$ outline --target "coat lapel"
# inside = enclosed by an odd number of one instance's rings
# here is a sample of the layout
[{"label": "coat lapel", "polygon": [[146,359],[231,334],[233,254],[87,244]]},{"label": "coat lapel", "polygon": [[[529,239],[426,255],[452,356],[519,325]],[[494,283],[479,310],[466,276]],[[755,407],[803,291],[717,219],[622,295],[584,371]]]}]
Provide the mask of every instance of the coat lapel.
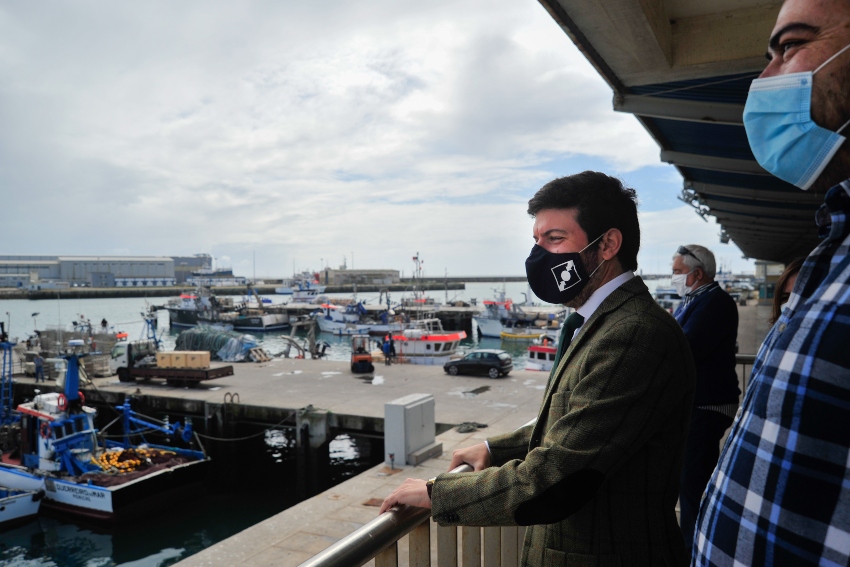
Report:
[{"label": "coat lapel", "polygon": [[[548,384],[543,403],[541,407],[535,427],[535,433],[539,433],[536,428],[542,427],[549,409],[552,394],[557,391],[558,386],[572,357],[572,353],[592,337],[592,329],[609,313],[621,307],[627,300],[644,291],[649,291],[640,276],[636,276],[615,290],[606,298],[583,325],[576,336],[568,346]],[[533,435],[532,438],[541,438],[541,435]]]}]

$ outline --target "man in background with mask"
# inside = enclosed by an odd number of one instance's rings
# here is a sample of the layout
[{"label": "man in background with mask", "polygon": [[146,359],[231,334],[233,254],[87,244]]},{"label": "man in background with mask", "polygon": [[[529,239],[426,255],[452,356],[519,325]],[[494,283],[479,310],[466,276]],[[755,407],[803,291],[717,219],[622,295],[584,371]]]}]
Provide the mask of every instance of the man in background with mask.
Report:
[{"label": "man in background with mask", "polygon": [[559,359],[552,370],[536,423],[454,452],[450,469],[467,462],[477,472],[441,475],[428,481],[409,479],[384,501],[381,513],[398,503],[433,508],[433,519],[443,525],[527,525],[521,565],[618,565],[623,566],[686,565],[687,557],[675,515],[683,448],[692,404],[695,372],[687,341],[680,327],[652,298],[642,280],[634,275],[640,241],[635,192],[603,173],[587,172],[554,180],[541,188],[529,202],[528,212],[534,219],[534,246],[525,266],[529,284],[539,299],[576,308],[564,326],[559,345]]},{"label": "man in background with mask", "polygon": [[701,504],[695,543],[694,565],[847,565],[850,561],[850,432],[847,421],[850,410],[850,253],[850,145],[840,133],[850,118],[850,2],[845,0],[787,0],[782,6],[768,44],[768,65],[759,79],[753,81],[744,112],[744,123],[753,153],[765,169],[800,188],[827,194],[815,220],[823,240],[804,262],[787,305],[766,338],[758,354],[742,406]]},{"label": "man in background with mask", "polygon": [[736,347],[738,320],[737,306],[731,296],[715,282],[716,266],[714,254],[707,248],[694,244],[679,247],[673,258],[672,283],[683,300],[673,314],[687,337],[696,367],[696,390],[682,469],[680,495],[680,525],[689,557],[700,500],[718,460],[720,450],[719,443],[725,432],[731,425],[739,404],[740,393],[736,368]]}]

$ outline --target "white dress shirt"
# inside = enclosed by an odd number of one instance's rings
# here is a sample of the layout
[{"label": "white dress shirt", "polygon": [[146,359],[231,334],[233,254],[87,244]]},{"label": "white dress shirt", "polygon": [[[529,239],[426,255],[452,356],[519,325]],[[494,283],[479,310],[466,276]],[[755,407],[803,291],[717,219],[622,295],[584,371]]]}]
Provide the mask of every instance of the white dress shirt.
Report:
[{"label": "white dress shirt", "polygon": [[[609,281],[594,292],[583,305],[575,310],[583,317],[585,322],[590,318],[602,302],[615,290],[628,281],[636,276],[632,271],[626,271]],[[577,335],[581,328],[581,326],[575,330],[572,339]]]}]

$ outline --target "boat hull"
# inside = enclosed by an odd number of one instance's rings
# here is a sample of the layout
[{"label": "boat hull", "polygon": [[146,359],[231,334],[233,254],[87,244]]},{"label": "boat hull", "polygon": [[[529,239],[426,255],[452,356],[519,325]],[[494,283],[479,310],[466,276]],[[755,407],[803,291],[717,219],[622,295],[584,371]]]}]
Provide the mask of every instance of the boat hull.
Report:
[{"label": "boat hull", "polygon": [[176,501],[190,498],[199,492],[203,485],[209,465],[209,458],[166,468],[116,486],[104,487],[74,482],[64,478],[44,476],[19,468],[0,467],[0,484],[11,481],[31,486],[43,484],[45,494],[42,510],[60,515],[79,517],[100,522],[121,523],[134,520],[156,510],[166,509]]},{"label": "boat hull", "polygon": [[229,322],[235,331],[246,332],[267,332],[283,330],[290,328],[289,316],[284,314],[265,314],[260,316],[250,316],[238,317]]},{"label": "boat hull", "polygon": [[208,325],[212,326],[223,325],[239,332],[269,332],[290,329],[289,316],[284,314],[274,314],[254,315],[220,318],[210,317],[202,311],[168,308],[170,325],[174,327],[189,328],[201,325]]},{"label": "boat hull", "polygon": [[28,521],[37,515],[41,504],[44,493],[43,491],[25,490],[10,490],[0,486],[0,528],[5,529]]},{"label": "boat hull", "polygon": [[345,335],[366,334],[371,330],[369,325],[353,323],[342,321],[338,321],[330,320],[324,317],[318,317],[317,322],[321,331],[327,333],[331,333],[337,335]]},{"label": "boat hull", "polygon": [[499,338],[503,329],[502,321],[498,319],[487,318],[481,317],[483,318],[474,317],[473,319],[477,326],[482,337]]},{"label": "boat hull", "polygon": [[403,361],[418,364],[437,365],[447,363],[457,351],[460,341],[467,337],[464,331],[445,333],[423,333],[419,337],[406,330],[405,334],[393,336],[397,356]]}]

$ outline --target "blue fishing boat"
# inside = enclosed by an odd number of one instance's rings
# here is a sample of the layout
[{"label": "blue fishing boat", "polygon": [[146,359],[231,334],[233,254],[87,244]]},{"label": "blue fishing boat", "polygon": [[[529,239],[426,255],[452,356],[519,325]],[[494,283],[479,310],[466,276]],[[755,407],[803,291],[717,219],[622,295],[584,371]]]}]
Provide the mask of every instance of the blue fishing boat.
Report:
[{"label": "blue fishing boat", "polygon": [[[33,400],[17,406],[13,420],[6,416],[6,421],[14,421],[13,448],[2,454],[0,462],[0,485],[20,490],[44,491],[43,509],[105,522],[121,522],[134,519],[153,511],[165,509],[177,499],[187,497],[200,488],[210,461],[193,431],[191,421],[173,424],[146,417],[133,410],[129,399],[115,408],[124,431],[113,435],[95,428],[96,409],[85,405],[85,397],[79,389],[79,361],[82,355],[72,352],[65,355],[67,370],[63,392],[37,393]],[[156,444],[153,438],[158,435],[176,440],[173,445]],[[7,414],[9,404],[4,404],[0,409]]]}]

